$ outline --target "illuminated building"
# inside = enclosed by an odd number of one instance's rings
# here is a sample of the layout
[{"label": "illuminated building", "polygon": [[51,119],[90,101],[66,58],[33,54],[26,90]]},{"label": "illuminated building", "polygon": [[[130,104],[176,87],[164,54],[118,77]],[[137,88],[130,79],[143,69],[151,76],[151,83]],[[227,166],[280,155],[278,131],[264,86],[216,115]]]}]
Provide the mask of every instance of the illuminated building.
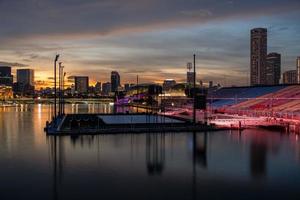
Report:
[{"label": "illuminated building", "polygon": [[112,71],[111,74],[111,92],[117,92],[119,87],[120,87],[120,76],[118,72],[116,71]]},{"label": "illuminated building", "polygon": [[250,71],[250,83],[252,86],[255,85],[265,85],[266,83],[266,67],[267,47],[267,29],[263,28],[256,28],[251,30],[251,40]]},{"label": "illuminated building", "polygon": [[296,84],[297,82],[297,70],[289,70],[291,71],[287,71],[283,73],[283,83],[286,84]]},{"label": "illuminated building", "polygon": [[13,77],[11,73],[11,67],[7,66],[0,66],[0,85],[11,86],[12,86],[13,82]]},{"label": "illuminated building", "polygon": [[281,71],[281,55],[277,53],[269,53],[267,56],[266,74],[266,85],[277,85],[280,83]]},{"label": "illuminated building", "polygon": [[5,100],[13,98],[13,93],[12,88],[11,86],[1,85],[0,86],[0,99],[1,101],[5,101]]},{"label": "illuminated building", "polygon": [[88,93],[89,83],[89,77],[87,76],[76,76],[74,77],[75,81],[75,92],[78,92],[76,93],[81,94]]}]

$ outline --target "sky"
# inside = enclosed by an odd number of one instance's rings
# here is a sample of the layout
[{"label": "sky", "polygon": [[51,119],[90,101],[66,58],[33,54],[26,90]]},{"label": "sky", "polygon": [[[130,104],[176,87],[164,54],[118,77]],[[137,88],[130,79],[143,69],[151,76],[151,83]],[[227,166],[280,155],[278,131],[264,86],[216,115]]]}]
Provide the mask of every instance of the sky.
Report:
[{"label": "sky", "polygon": [[150,0],[0,0],[0,65],[9,65],[13,67],[13,71],[20,68],[31,68],[35,70],[36,85],[42,87],[50,84],[53,76],[53,59],[57,53],[61,55],[60,60],[63,64],[68,76],[85,75],[89,76],[92,84],[98,81],[103,82],[110,81],[110,72],[114,70],[119,71],[122,83],[130,83],[135,82],[137,74],[141,82],[161,82],[165,79],[174,78],[178,83],[186,80],[186,63],[191,62],[195,53],[197,57],[197,79],[205,81],[212,80],[225,86],[249,84],[250,42],[250,29],[257,27],[264,27],[268,29],[268,52],[277,52],[282,54],[282,71],[295,69],[296,59],[300,54],[300,0],[294,0]]}]

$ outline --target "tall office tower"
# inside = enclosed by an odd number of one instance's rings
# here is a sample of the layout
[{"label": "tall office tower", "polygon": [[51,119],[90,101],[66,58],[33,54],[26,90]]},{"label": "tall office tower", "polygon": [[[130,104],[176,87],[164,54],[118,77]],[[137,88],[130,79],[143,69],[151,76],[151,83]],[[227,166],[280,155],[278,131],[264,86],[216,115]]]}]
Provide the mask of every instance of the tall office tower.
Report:
[{"label": "tall office tower", "polygon": [[17,72],[17,83],[19,83],[23,85],[27,85],[34,86],[34,70],[30,69],[18,69]]},{"label": "tall office tower", "polygon": [[266,84],[269,85],[277,85],[280,83],[281,71],[281,55],[278,53],[277,53],[273,52],[275,53],[270,53],[267,55],[266,76]]},{"label": "tall office tower", "polygon": [[300,84],[300,57],[298,57],[296,62],[297,70],[297,83]]},{"label": "tall office tower", "polygon": [[11,73],[11,67],[7,66],[0,66],[0,85],[8,86],[12,86],[13,82],[13,77]]},{"label": "tall office tower", "polygon": [[120,76],[118,72],[116,71],[112,71],[111,74],[111,92],[115,92],[119,90],[118,89],[120,86]]},{"label": "tall office tower", "polygon": [[297,70],[290,70],[283,73],[283,83],[286,84],[296,84],[297,82]]},{"label": "tall office tower", "polygon": [[87,93],[88,92],[89,84],[89,77],[87,76],[76,76],[74,77],[75,81],[75,91],[79,94]]},{"label": "tall office tower", "polygon": [[109,94],[111,91],[111,83],[109,82],[105,82],[107,83],[103,83],[102,86],[102,94],[105,95],[109,95]]},{"label": "tall office tower", "polygon": [[250,84],[253,85],[262,85],[266,84],[266,67],[267,47],[267,29],[263,28],[256,28],[251,30],[251,44],[250,73]]}]

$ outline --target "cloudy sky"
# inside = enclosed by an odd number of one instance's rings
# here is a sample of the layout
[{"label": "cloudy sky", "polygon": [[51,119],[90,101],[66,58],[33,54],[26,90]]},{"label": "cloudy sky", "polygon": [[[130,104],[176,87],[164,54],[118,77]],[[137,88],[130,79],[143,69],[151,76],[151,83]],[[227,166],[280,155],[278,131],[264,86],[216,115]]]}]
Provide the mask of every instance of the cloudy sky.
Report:
[{"label": "cloudy sky", "polygon": [[295,58],[300,55],[300,0],[167,0],[0,0],[0,65],[12,65],[14,70],[20,68],[33,68],[36,72],[36,80],[47,83],[52,75],[52,65],[55,54],[59,53],[69,76],[80,75],[88,75],[92,81],[109,81],[111,70],[118,70],[121,75],[122,83],[134,82],[136,75],[140,76],[141,82],[160,82],[167,78],[173,78],[179,82],[185,80],[186,63],[192,61],[193,53],[197,55],[198,78],[206,81],[210,80],[226,85],[246,85],[249,81],[249,61],[250,29],[256,27],[263,27],[268,28],[268,52],[276,51],[282,54],[282,70],[295,69]]}]

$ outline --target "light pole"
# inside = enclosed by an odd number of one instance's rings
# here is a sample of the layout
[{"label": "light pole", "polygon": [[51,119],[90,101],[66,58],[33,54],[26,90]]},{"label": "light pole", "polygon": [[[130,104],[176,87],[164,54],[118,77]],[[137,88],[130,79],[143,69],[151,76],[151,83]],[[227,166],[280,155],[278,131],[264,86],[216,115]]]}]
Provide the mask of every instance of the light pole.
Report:
[{"label": "light pole", "polygon": [[193,88],[193,97],[194,101],[193,106],[193,123],[195,126],[196,122],[196,57],[195,53],[193,57],[194,59],[194,74],[192,75],[194,75],[193,79],[194,77]]},{"label": "light pole", "polygon": [[56,119],[57,112],[56,111],[56,99],[57,95],[56,84],[56,64],[58,60],[59,56],[59,55],[58,53],[55,57],[54,64],[54,118]]},{"label": "light pole", "polygon": [[59,62],[59,115],[63,114],[62,113],[62,86],[63,70],[64,66],[62,66],[62,62]]}]

